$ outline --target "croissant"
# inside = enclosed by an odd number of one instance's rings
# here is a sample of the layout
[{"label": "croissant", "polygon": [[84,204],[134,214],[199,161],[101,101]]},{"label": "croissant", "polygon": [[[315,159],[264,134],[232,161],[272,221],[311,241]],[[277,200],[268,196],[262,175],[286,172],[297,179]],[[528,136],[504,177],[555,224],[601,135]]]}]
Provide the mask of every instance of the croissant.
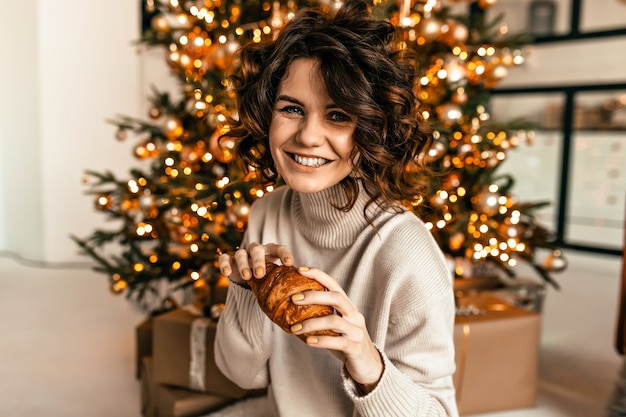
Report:
[{"label": "croissant", "polygon": [[[313,290],[322,291],[326,290],[321,284],[298,273],[296,267],[292,266],[277,265],[273,263],[266,263],[266,275],[260,279],[253,278],[248,281],[261,309],[269,318],[286,332],[291,333],[291,326],[304,320],[334,314],[333,307],[322,305],[296,305],[290,300],[293,294]],[[338,333],[328,330],[297,335],[300,339],[304,340],[311,335],[338,335]]]}]

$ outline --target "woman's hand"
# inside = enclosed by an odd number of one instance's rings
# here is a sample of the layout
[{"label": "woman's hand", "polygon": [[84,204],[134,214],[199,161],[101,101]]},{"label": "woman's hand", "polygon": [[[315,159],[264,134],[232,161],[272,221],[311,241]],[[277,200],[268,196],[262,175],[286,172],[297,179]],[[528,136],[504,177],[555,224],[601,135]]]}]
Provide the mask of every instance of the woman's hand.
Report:
[{"label": "woman's hand", "polygon": [[341,336],[309,336],[306,343],[313,347],[330,349],[338,353],[338,357],[344,361],[346,369],[355,382],[359,383],[364,393],[370,392],[376,385],[382,375],[384,368],[382,357],[371,340],[365,322],[364,316],[360,313],[341,287],[331,276],[316,268],[299,267],[298,271],[304,276],[314,279],[328,289],[328,291],[309,291],[292,296],[292,301],[296,304],[318,304],[332,306],[338,314],[317,318],[308,319],[292,326],[292,333],[297,334],[323,330],[333,330]]},{"label": "woman's hand", "polygon": [[244,284],[253,277],[258,278],[264,277],[266,273],[266,262],[273,262],[279,259],[283,264],[288,266],[293,265],[294,259],[289,249],[285,246],[272,243],[263,245],[257,242],[252,242],[247,249],[239,249],[233,253],[225,253],[220,255],[218,261],[220,271],[232,281],[239,284]]}]

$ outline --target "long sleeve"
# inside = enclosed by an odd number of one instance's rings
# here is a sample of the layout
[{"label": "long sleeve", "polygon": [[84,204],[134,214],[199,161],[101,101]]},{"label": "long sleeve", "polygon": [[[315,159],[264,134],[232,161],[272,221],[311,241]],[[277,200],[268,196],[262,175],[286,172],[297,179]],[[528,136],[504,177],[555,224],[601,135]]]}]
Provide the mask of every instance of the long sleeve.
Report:
[{"label": "long sleeve", "polygon": [[268,383],[268,375],[267,362],[271,352],[272,324],[258,307],[256,299],[251,291],[231,282],[228,292],[224,310],[218,322],[215,343],[215,355],[216,363],[222,372],[230,379],[242,388],[247,389],[265,388]]},{"label": "long sleeve", "polygon": [[[415,320],[406,320],[402,323],[396,323],[394,331],[390,331],[396,335],[387,338],[387,344],[384,351],[378,348],[384,361],[384,372],[378,385],[371,393],[361,396],[352,379],[344,373],[344,388],[354,402],[357,415],[363,417],[374,417],[384,415],[388,417],[441,417],[456,416],[458,412],[456,408],[450,373],[452,368],[440,359],[454,353],[445,343],[431,350],[414,350],[413,354],[407,351],[409,346],[428,346],[437,341],[446,341],[446,334],[435,335],[431,332],[449,327],[446,322],[448,318],[444,308],[434,308],[431,313],[439,313],[443,315],[425,319],[421,331],[406,332]],[[432,340],[422,340],[427,333],[431,335]],[[399,332],[397,327],[404,327],[405,331]]]},{"label": "long sleeve", "polygon": [[[443,258],[432,237],[419,222],[406,223],[399,215],[379,229],[378,238],[382,244],[376,251],[364,253],[360,263],[373,264],[370,281],[376,277],[383,285],[377,289],[379,312],[365,316],[370,332],[385,362],[385,370],[377,387],[368,395],[360,396],[351,379],[344,374],[344,387],[354,402],[357,416],[370,417],[384,415],[388,417],[441,417],[458,415],[452,379],[454,368],[454,347],[452,339],[454,320],[454,303],[451,275],[447,269]],[[381,311],[386,310],[385,306],[389,306],[387,321]],[[406,253],[420,254],[406,259]]]}]

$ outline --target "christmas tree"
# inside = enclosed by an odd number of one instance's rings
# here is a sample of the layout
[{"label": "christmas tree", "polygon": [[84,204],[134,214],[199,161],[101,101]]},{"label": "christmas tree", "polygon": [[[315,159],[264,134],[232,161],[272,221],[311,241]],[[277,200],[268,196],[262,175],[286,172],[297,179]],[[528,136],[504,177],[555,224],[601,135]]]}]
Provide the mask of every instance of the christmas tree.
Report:
[{"label": "christmas tree", "polygon": [[[110,276],[111,292],[124,294],[150,312],[178,293],[208,294],[221,280],[216,264],[220,251],[233,251],[241,241],[251,203],[272,190],[272,186],[258,186],[254,180],[254,169],[246,178],[232,157],[234,142],[218,139],[229,130],[228,121],[235,117],[233,98],[228,88],[227,71],[237,47],[247,42],[259,42],[274,35],[298,10],[308,7],[328,9],[342,5],[340,0],[303,1],[173,0],[161,3],[144,1],[148,19],[141,43],[163,50],[166,62],[179,79],[183,98],[173,100],[169,92],[154,91],[146,120],[122,116],[112,121],[118,128],[117,137],[121,141],[132,135],[137,140],[133,153],[147,164],[145,169],[131,169],[129,178],[119,180],[111,173],[87,172],[89,193],[95,195],[95,207],[116,225],[109,229],[98,229],[86,238],[73,237],[82,250],[97,262],[95,269]],[[373,0],[372,12],[395,23],[400,47],[416,49],[420,58],[420,80],[417,89],[422,117],[431,124],[436,141],[428,156],[435,175],[431,200],[414,202],[409,207],[426,222],[446,255],[459,261],[455,270],[458,276],[469,275],[462,265],[491,263],[512,276],[516,261],[530,263],[544,280],[556,285],[549,275],[551,267],[536,260],[536,248],[554,249],[553,260],[559,257],[558,249],[552,246],[550,233],[534,221],[533,212],[541,203],[517,203],[511,193],[513,178],[495,173],[508,151],[531,136],[523,122],[497,123],[489,118],[489,91],[506,75],[507,69],[523,62],[523,37],[505,37],[505,27],[497,20],[487,23],[484,12],[494,1],[464,2],[464,13],[454,15],[440,0]]]}]

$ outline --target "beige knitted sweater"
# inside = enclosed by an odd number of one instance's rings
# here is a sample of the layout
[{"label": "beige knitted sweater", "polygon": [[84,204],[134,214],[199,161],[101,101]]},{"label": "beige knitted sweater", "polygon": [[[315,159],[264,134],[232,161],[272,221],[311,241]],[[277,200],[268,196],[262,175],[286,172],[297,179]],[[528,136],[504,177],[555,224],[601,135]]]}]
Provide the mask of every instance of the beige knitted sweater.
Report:
[{"label": "beige knitted sweater", "polygon": [[454,305],[451,276],[440,250],[422,222],[409,211],[393,212],[370,209],[377,231],[369,225],[362,214],[367,198],[364,192],[350,212],[337,211],[330,203],[342,189],[336,186],[318,193],[304,194],[282,186],[254,204],[250,214],[248,229],[242,247],[252,242],[285,244],[292,252],[297,266],[316,266],[336,279],[365,318],[370,336],[382,354],[385,369],[377,387],[367,395],[361,396],[352,380],[342,370],[344,365],[328,351],[309,347],[295,336],[285,333],[261,312],[250,290],[231,284],[226,301],[226,307],[219,321],[215,346],[217,364],[225,375],[244,388],[268,388],[268,407],[273,417],[414,417],[458,416],[452,378],[454,370],[454,349],[452,335],[454,319]]}]

